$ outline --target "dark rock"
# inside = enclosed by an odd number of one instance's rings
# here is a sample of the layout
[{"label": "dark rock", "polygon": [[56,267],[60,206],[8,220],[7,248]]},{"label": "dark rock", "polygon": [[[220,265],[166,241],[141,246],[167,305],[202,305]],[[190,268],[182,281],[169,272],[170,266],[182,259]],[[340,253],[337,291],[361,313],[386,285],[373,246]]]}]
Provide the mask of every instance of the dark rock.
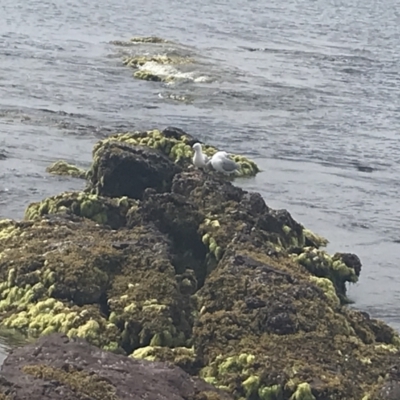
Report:
[{"label": "dark rock", "polygon": [[180,128],[172,127],[166,127],[162,132],[163,135],[167,138],[173,138],[179,141],[181,141],[184,137],[188,142],[188,144],[192,146],[194,143],[199,142],[198,140],[181,129]]},{"label": "dark rock", "polygon": [[266,306],[266,302],[261,299],[257,297],[249,297],[245,299],[245,302],[248,308],[250,309],[254,309],[261,308]]},{"label": "dark rock", "polygon": [[176,400],[202,399],[229,400],[230,396],[199,379],[189,375],[179,368],[169,363],[140,360],[103,351],[81,339],[70,339],[58,333],[41,338],[36,342],[14,350],[6,359],[1,369],[0,392],[15,400],[122,400],[127,399]]},{"label": "dark rock", "polygon": [[112,141],[106,143],[98,149],[94,156],[93,164],[89,172],[89,189],[93,192],[102,196],[115,197],[127,196],[134,199],[141,199],[146,188],[150,187],[160,192],[169,190],[172,182],[173,176],[180,171],[180,167],[173,163],[167,156],[156,150],[146,147],[127,144],[122,142]]},{"label": "dark rock", "polygon": [[346,266],[353,269],[356,275],[356,276],[360,276],[362,265],[360,260],[358,256],[352,253],[335,253],[334,258],[338,258],[342,260]]}]

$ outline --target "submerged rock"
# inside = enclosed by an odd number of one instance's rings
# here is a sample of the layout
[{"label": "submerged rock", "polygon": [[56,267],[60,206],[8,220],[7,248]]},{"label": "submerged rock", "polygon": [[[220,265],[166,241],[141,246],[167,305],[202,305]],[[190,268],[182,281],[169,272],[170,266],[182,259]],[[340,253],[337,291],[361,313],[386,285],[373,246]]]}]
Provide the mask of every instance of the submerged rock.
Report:
[{"label": "submerged rock", "polygon": [[150,399],[155,400],[228,400],[233,398],[201,380],[189,375],[179,368],[166,363],[134,359],[102,351],[81,339],[70,339],[62,335],[50,335],[36,342],[14,350],[6,359],[1,369],[0,392],[0,397],[16,400],[28,399],[33,400],[75,400],[79,399],[98,400]]},{"label": "submerged rock", "polygon": [[158,75],[153,72],[149,70],[143,69],[141,69],[134,72],[133,76],[138,79],[149,81],[158,82],[165,82],[167,83],[175,81],[175,77],[171,75]]},{"label": "submerged rock", "polygon": [[169,56],[164,54],[165,55],[155,55],[149,56],[145,55],[141,56],[132,56],[124,58],[123,63],[128,66],[135,68],[145,65],[148,62],[154,62],[161,65],[185,64],[187,64],[192,62],[191,58],[185,57],[173,56]]},{"label": "submerged rock", "polygon": [[86,172],[85,170],[74,165],[69,164],[62,160],[61,160],[52,164],[48,167],[46,169],[47,172],[51,174],[65,176],[71,176],[76,178],[85,179],[86,177]]}]

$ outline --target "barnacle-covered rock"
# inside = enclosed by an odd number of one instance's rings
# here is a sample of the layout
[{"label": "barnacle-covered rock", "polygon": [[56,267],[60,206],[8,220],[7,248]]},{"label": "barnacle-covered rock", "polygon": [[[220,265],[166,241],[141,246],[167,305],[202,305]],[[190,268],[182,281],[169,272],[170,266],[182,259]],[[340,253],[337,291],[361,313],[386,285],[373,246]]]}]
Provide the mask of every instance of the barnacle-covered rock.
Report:
[{"label": "barnacle-covered rock", "polygon": [[68,163],[62,160],[59,160],[46,168],[46,171],[51,174],[65,176],[71,176],[76,178],[85,179],[86,177],[86,172],[85,170],[74,165]]}]

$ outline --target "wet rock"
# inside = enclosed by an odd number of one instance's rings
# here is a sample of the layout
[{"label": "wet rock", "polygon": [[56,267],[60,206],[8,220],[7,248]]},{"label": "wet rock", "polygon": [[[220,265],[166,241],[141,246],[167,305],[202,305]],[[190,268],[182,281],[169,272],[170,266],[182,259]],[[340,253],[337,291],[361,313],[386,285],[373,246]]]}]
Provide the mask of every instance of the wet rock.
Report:
[{"label": "wet rock", "polygon": [[0,392],[5,396],[14,400],[30,399],[35,400],[76,400],[80,399],[97,400],[149,399],[156,400],[201,400],[228,400],[232,397],[197,378],[192,377],[179,368],[167,363],[134,359],[102,351],[81,339],[70,339],[65,336],[56,334],[48,336],[39,340],[35,343],[16,349],[7,357],[1,369]]},{"label": "wet rock", "polygon": [[69,176],[77,178],[84,179],[86,178],[86,172],[85,170],[74,165],[69,164],[62,160],[61,160],[52,164],[48,167],[46,168],[46,172],[50,173],[51,174],[65,176]]},{"label": "wet rock", "polygon": [[174,174],[180,171],[179,167],[173,163],[165,156],[161,153],[147,147],[137,146],[114,141],[105,144],[95,152],[92,166],[89,172],[89,187],[92,192],[102,196],[115,197],[119,197],[126,196],[130,198],[137,199],[141,198],[145,189],[151,187],[158,191],[166,191],[170,188]]}]

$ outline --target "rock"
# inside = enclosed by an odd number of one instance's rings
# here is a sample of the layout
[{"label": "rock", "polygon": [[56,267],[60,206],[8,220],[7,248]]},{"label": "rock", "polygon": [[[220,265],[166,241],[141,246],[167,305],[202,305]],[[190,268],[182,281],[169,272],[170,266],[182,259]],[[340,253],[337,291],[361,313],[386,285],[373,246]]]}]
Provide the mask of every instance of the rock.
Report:
[{"label": "rock", "polygon": [[112,230],[76,216],[54,214],[40,220],[19,223],[8,219],[0,224],[0,314],[4,325],[35,336],[55,332],[87,338],[90,342],[107,349],[123,350],[129,353],[138,347],[152,345],[184,345],[191,332],[195,304],[191,299],[190,293],[180,291],[180,277],[175,275],[170,244],[167,238],[151,225],[138,225],[128,230]]},{"label": "rock", "polygon": [[[392,355],[399,353],[399,339],[394,330],[389,328],[390,334],[385,337],[385,344],[380,344],[381,337],[370,327],[359,320],[359,326],[363,326],[362,334],[351,327],[360,313],[339,306],[339,301],[332,305],[324,291],[305,274],[301,266],[292,264],[284,259],[266,256],[267,247],[251,246],[252,238],[248,237],[246,242],[238,239],[231,242],[217,267],[208,277],[204,285],[197,293],[201,310],[193,331],[195,351],[205,364],[198,375],[218,387],[226,387],[239,398],[256,399],[270,398],[289,399],[303,398],[320,400],[335,399],[361,399],[366,394],[365,388],[372,388],[379,382],[381,374],[390,364]],[[263,397],[268,392],[276,397]],[[305,398],[300,393],[309,393]]]},{"label": "rock", "polygon": [[67,192],[47,198],[40,202],[31,203],[27,208],[25,212],[25,220],[33,220],[49,214],[73,214],[82,217],[87,218],[100,224],[107,225],[114,229],[117,229],[126,225],[126,215],[129,209],[137,204],[137,202],[125,196],[118,198],[109,198],[83,192]]},{"label": "rock", "polygon": [[370,400],[384,392],[396,393],[397,381],[390,372],[400,352],[400,337],[393,329],[363,313],[346,308],[346,284],[358,281],[362,264],[356,255],[349,253],[328,254],[323,248],[328,242],[294,220],[288,210],[271,210],[259,194],[240,189],[216,173],[200,171],[188,165],[195,138],[176,128],[168,128],[163,131],[138,132],[116,135],[99,142],[94,149],[88,190],[78,193],[65,193],[28,206],[25,221],[0,220],[0,317],[4,325],[37,336],[59,331],[70,337],[82,337],[99,347],[127,354],[134,358],[170,362],[243,400]]},{"label": "rock", "polygon": [[201,380],[189,375],[179,368],[164,362],[153,362],[135,359],[102,351],[81,339],[70,339],[62,335],[54,334],[49,336],[42,338],[35,343],[13,350],[6,359],[1,369],[0,393],[14,400],[28,399],[33,400],[78,400],[82,399],[97,400],[151,399],[156,400],[228,400],[233,398]]},{"label": "rock", "polygon": [[135,199],[140,199],[145,189],[150,187],[160,191],[165,191],[169,190],[174,174],[180,171],[179,167],[171,162],[168,158],[161,153],[147,147],[140,146],[136,146],[126,143],[112,141],[105,144],[98,149],[94,155],[93,163],[89,173],[89,187],[93,193],[103,196],[114,197],[119,197],[126,196]]},{"label": "rock", "polygon": [[65,176],[71,176],[76,178],[85,179],[86,177],[86,171],[74,165],[69,164],[62,160],[61,160],[52,164],[48,167],[46,169],[47,172],[51,174]]},{"label": "rock", "polygon": [[[145,146],[155,149],[164,154],[177,165],[186,169],[192,166],[193,151],[192,146],[195,143],[200,141],[179,128],[168,127],[162,131],[156,130],[131,132],[116,134],[100,141],[96,144],[93,151],[94,167],[96,166],[97,152],[104,147],[113,142],[122,143],[138,146]],[[232,158],[241,166],[238,176],[254,176],[260,171],[255,162],[239,155],[232,155]],[[212,156],[218,149],[208,145],[203,145],[203,150],[208,156]],[[143,74],[143,79],[152,79],[151,74],[144,71],[137,71]],[[161,79],[159,77],[155,77],[156,81]]]}]

